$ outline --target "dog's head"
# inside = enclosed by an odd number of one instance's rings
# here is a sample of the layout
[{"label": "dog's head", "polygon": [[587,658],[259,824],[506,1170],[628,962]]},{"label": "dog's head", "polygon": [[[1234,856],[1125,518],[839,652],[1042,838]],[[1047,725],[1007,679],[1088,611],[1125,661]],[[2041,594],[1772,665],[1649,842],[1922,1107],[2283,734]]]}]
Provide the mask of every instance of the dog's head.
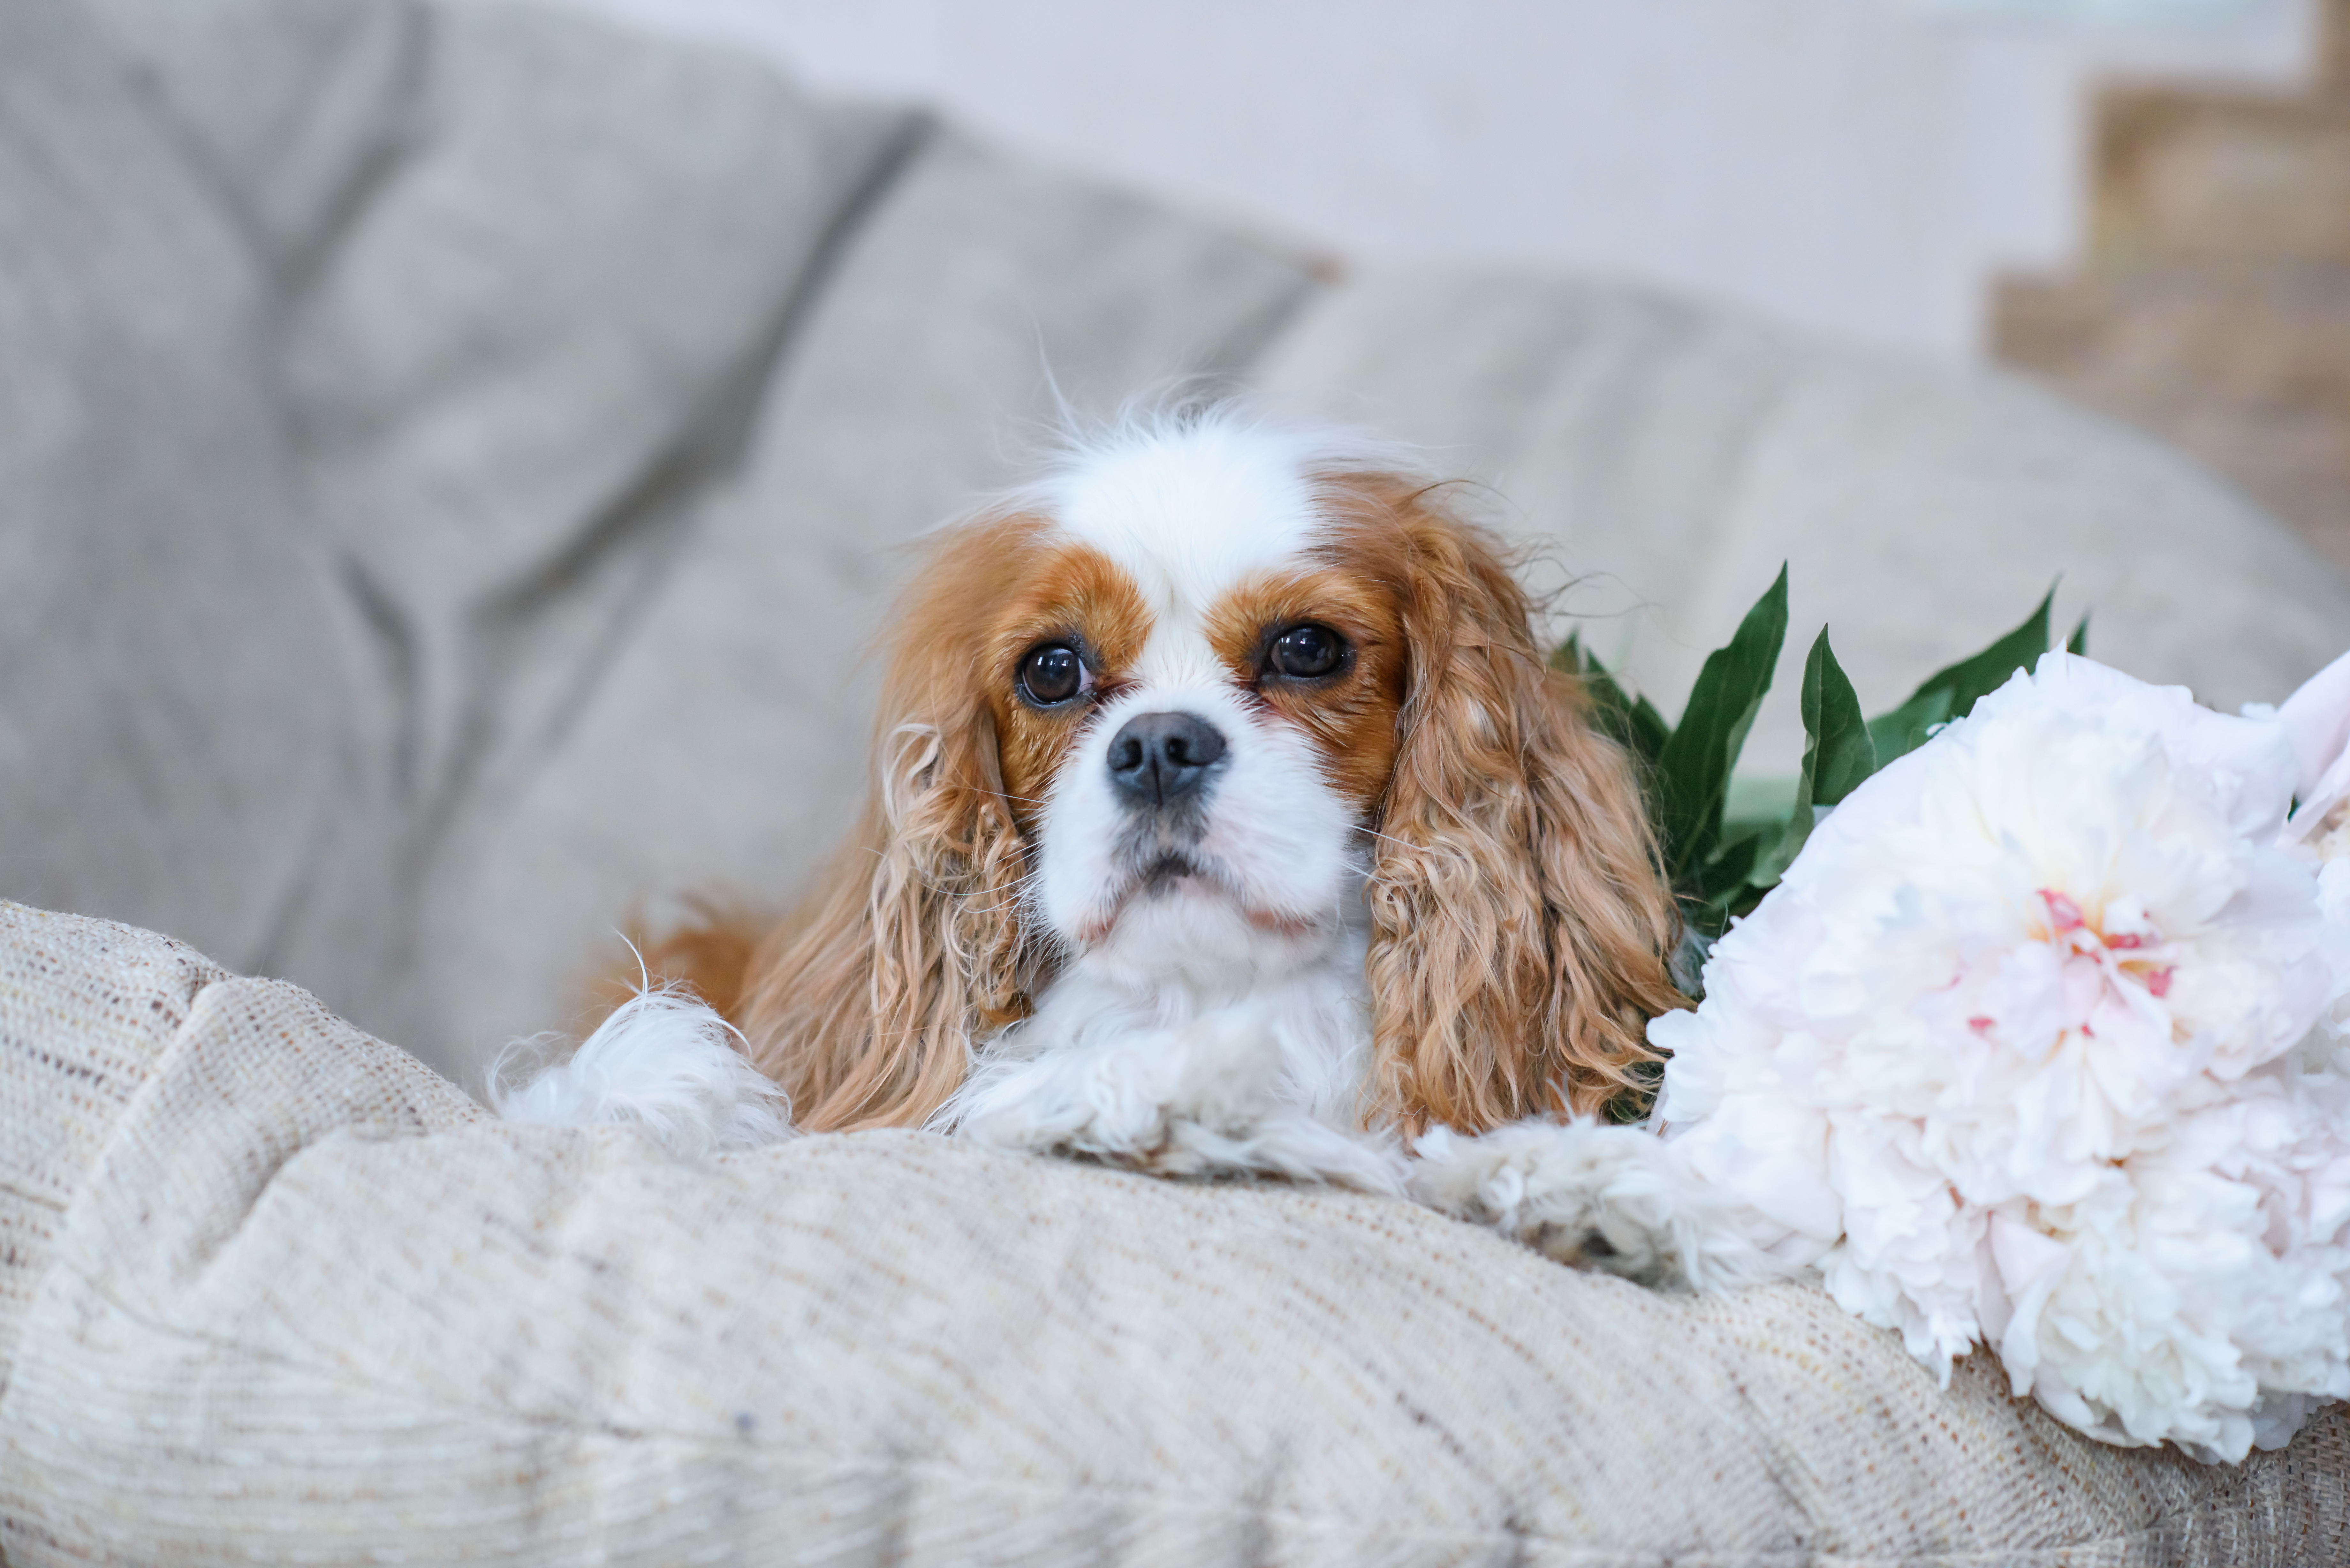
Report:
[{"label": "dog's head", "polygon": [[1032,998],[1073,966],[1131,988],[1225,999],[1316,963],[1366,961],[1374,1053],[1364,1109],[1369,1120],[1477,1129],[1536,1111],[1589,1110],[1622,1088],[1646,1051],[1644,1019],[1677,1002],[1665,965],[1676,925],[1627,759],[1585,723],[1575,686],[1546,669],[1520,590],[1488,536],[1448,512],[1440,491],[1358,441],[1214,414],[1129,432],[1074,455],[1046,479],[945,530],[900,612],[880,727],[878,793],[865,831],[820,898],[754,972],[745,1021],[757,1056],[789,1089],[801,1126],[818,1128],[919,1122],[961,1081],[967,1044],[1025,1014]]}]

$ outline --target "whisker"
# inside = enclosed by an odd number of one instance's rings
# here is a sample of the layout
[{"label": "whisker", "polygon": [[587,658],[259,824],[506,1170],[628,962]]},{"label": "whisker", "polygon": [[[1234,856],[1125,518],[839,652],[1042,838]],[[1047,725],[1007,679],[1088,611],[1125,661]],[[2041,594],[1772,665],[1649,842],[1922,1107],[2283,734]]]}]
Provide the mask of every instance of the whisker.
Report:
[{"label": "whisker", "polygon": [[1016,894],[1014,899],[993,904],[966,906],[980,913],[994,913],[1020,907]]},{"label": "whisker", "polygon": [[965,890],[959,890],[934,879],[924,877],[920,879],[922,888],[931,892],[958,898],[969,898],[1009,891],[1016,893],[1020,888],[1024,878],[1018,878],[1011,882]]}]

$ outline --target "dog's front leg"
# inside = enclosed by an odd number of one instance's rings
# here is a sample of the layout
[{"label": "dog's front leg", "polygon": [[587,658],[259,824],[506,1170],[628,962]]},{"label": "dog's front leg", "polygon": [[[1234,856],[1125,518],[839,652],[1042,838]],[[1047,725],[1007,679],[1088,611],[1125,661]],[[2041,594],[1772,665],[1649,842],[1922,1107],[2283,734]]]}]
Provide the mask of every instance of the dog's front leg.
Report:
[{"label": "dog's front leg", "polygon": [[1564,1124],[1532,1119],[1469,1138],[1438,1127],[1419,1138],[1407,1189],[1417,1200],[1458,1219],[1485,1224],[1574,1267],[1607,1272],[1654,1287],[1718,1292],[1782,1275],[1786,1267],[1753,1244],[1737,1217],[1735,1201],[1692,1173],[1669,1145],[1639,1127],[1601,1125],[1586,1117]]},{"label": "dog's front leg", "polygon": [[979,1142],[1044,1152],[1076,1155],[1163,1175],[1182,1177],[1273,1176],[1391,1193],[1400,1191],[1403,1161],[1394,1141],[1341,1128],[1284,1101],[1276,1081],[1279,1054],[1247,1019],[1214,1014],[1180,1026],[1131,1033],[1113,1040],[1023,1052],[1016,1034],[1002,1048],[979,1054],[967,1082],[932,1124]]}]

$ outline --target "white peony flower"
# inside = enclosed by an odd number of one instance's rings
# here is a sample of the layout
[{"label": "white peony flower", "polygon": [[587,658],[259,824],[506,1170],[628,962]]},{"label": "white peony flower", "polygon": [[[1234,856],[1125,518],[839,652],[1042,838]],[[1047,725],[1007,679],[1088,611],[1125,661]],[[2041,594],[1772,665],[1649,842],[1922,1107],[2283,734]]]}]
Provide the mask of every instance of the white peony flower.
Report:
[{"label": "white peony flower", "polygon": [[2319,867],[2280,842],[2314,701],[2302,713],[2235,718],[2058,651],[1863,785],[1818,826],[1780,887],[1712,948],[1700,1009],[1657,1019],[1649,1037],[1671,1053],[1657,1118],[1699,1173],[1741,1195],[1754,1239],[1787,1260],[1816,1262],[1836,1301],[1870,1322],[1899,1330],[1912,1354],[1942,1373],[1979,1343],[1997,1348],[2014,1388],[2093,1437],[2132,1446],[2170,1440],[2208,1459],[2283,1442],[2314,1405],[2350,1395],[2350,1076],[2334,1054],[2334,1011],[2350,989],[2350,861]]}]

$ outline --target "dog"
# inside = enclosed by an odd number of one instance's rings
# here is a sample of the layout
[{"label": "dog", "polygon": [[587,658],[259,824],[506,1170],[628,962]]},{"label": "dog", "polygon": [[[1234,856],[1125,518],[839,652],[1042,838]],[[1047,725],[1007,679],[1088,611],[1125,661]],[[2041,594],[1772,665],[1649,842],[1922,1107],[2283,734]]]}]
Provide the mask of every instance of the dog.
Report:
[{"label": "dog", "polygon": [[1767,1271],[1708,1191],[1648,1132],[1602,1119],[1639,1096],[1658,1061],[1645,1023],[1685,1003],[1669,968],[1680,929],[1629,756],[1592,724],[1577,680],[1551,669],[1499,541],[1460,514],[1449,487],[1381,443],[1341,430],[1280,422],[1224,404],[1128,420],[1069,448],[1037,479],[941,529],[896,616],[865,819],[800,910],[771,929],[720,919],[651,944],[650,970],[711,1002],[806,1132],[924,1127],[986,1143],[1190,1178],[1278,1178],[1408,1195],[1574,1262],[1653,1283],[1721,1288]]}]

